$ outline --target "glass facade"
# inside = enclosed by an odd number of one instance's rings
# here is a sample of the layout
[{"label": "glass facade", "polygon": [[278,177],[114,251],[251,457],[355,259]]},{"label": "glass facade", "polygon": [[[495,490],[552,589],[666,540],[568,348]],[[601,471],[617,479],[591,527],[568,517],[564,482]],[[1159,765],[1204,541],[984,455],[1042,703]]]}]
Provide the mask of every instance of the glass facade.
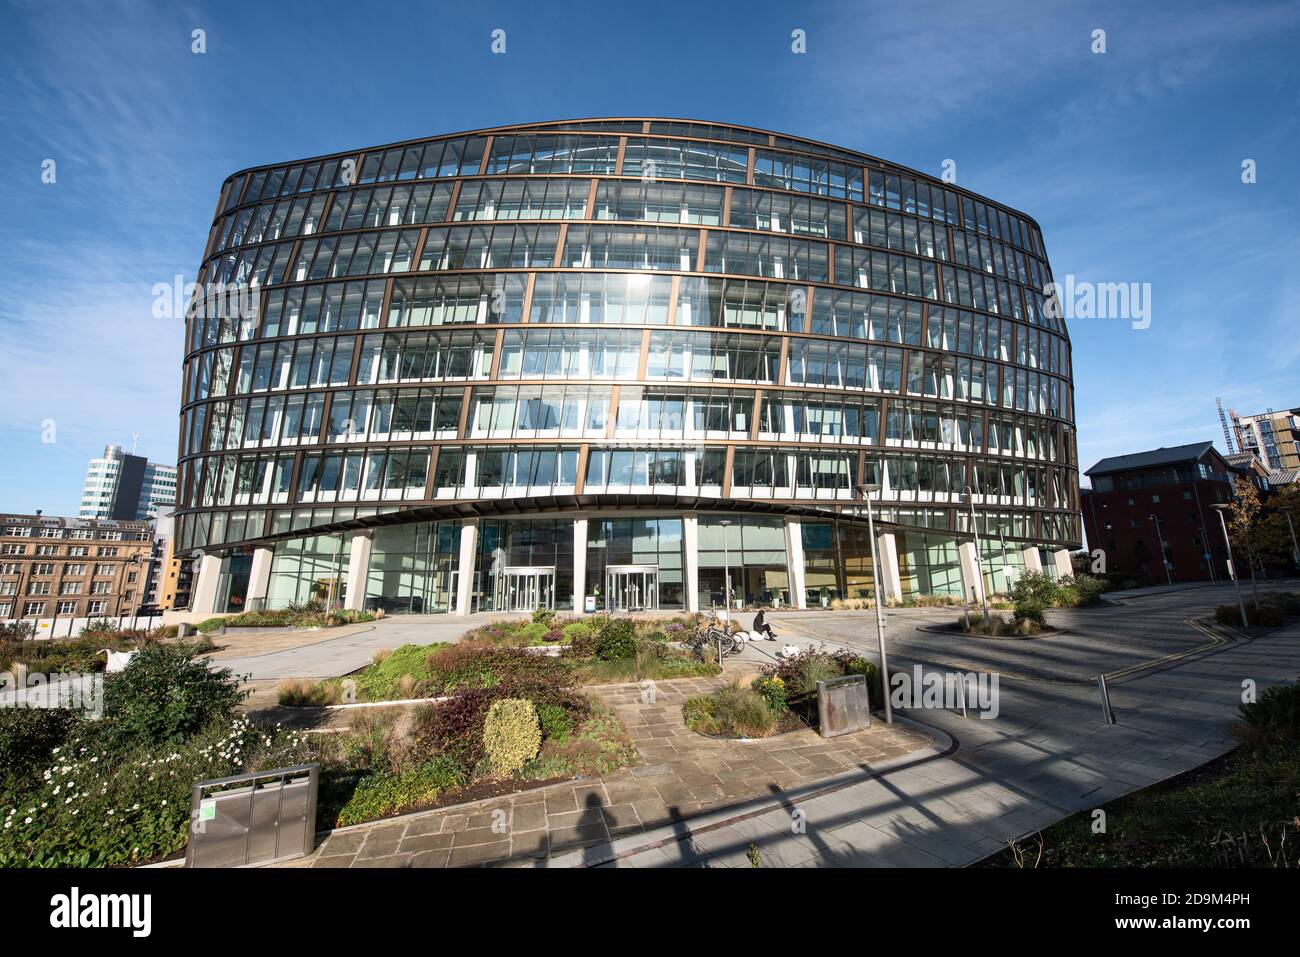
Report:
[{"label": "glass facade", "polygon": [[[745,517],[749,542],[736,541],[733,590],[745,602],[811,603],[864,596],[875,586],[853,487],[878,482],[881,527],[897,531],[902,589],[951,593],[958,540],[1006,541],[986,566],[1000,591],[1031,544],[1051,551],[1080,543],[1070,340],[1043,293],[1052,277],[1037,224],[1021,213],[920,173],[853,151],[745,127],[644,118],[501,127],[248,170],[223,183],[186,325],[178,477],[180,547],[231,557],[233,549],[275,548],[270,583],[248,572],[268,602],[299,601],[316,586],[332,534],[373,528],[362,600],[398,610],[454,609],[462,590],[483,610],[543,600],[568,608],[598,587],[610,601],[608,567],[657,568],[653,602],[663,607],[724,602],[727,539],[713,519],[735,500],[767,512]],[[455,507],[467,502],[486,518],[476,532],[474,569],[462,568]],[[792,576],[779,513],[811,508],[798,538],[805,567]],[[572,522],[580,514],[600,532],[575,589]],[[697,584],[685,581],[683,518],[701,506]],[[519,497],[547,501],[552,517],[492,518]],[[516,581],[504,568],[553,568],[553,580]],[[397,533],[392,518],[419,509],[420,529]],[[642,570],[632,598],[644,606],[652,589]],[[241,560],[231,572],[234,591],[246,576]],[[974,495],[974,527],[963,501],[968,487]]]}]

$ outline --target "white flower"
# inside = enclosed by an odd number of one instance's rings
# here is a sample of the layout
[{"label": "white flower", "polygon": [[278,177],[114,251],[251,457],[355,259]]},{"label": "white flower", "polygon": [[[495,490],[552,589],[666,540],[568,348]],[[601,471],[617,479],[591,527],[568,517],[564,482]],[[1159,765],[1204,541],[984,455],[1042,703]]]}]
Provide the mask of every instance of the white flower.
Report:
[{"label": "white flower", "polygon": [[32,823],[33,818],[29,816],[25,818],[24,824],[28,824]]}]

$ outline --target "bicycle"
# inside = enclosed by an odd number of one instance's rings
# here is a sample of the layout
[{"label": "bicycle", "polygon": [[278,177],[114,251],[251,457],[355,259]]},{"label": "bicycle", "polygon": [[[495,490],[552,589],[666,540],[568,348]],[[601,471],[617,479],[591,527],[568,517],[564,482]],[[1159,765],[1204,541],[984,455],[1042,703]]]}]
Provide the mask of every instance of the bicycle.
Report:
[{"label": "bicycle", "polygon": [[684,642],[701,660],[705,657],[704,650],[707,646],[716,649],[721,659],[738,654],[743,650],[745,642],[717,625],[702,625],[693,630]]}]

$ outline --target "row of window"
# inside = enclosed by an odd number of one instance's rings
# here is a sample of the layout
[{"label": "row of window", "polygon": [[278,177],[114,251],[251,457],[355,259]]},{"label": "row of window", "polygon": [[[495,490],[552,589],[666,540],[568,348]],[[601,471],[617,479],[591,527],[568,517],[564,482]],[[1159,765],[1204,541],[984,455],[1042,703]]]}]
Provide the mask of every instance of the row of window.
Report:
[{"label": "row of window", "polygon": [[[99,595],[114,594],[114,581],[95,581],[86,583],[81,581],[61,581],[55,590],[51,581],[28,581],[23,594],[30,596],[47,596],[53,594],[64,596],[79,595],[83,594],[83,585],[90,586],[84,594]],[[0,582],[0,596],[16,596],[18,592],[18,582]],[[134,576],[129,576],[128,581],[135,582]]]},{"label": "row of window", "polygon": [[[88,568],[93,566],[84,563],[63,563],[61,572],[62,576],[85,576]],[[52,576],[56,574],[56,563],[33,563],[30,567],[30,574],[34,576]],[[94,563],[93,568],[93,576],[112,576],[120,566],[109,563]],[[20,563],[5,563],[0,566],[0,575],[16,575],[21,573],[24,566]]]},{"label": "row of window", "polygon": [[[1036,287],[1045,275],[1031,257],[998,240],[953,227],[950,241],[948,227],[917,218],[865,207],[854,209],[851,235],[845,205],[804,197],[735,189],[728,224],[735,227],[854,242],[951,262]],[[590,180],[541,179],[468,181],[463,184],[453,217],[454,221],[561,219],[585,219]],[[724,192],[699,186],[612,181],[599,183],[593,218],[609,220],[718,226],[722,219]],[[363,188],[338,194],[324,227],[325,232],[445,222],[451,191],[449,183],[399,187]],[[242,209],[223,220],[213,251],[320,232],[325,198],[285,200]],[[240,266],[236,251],[225,256],[232,277],[251,272],[252,266]],[[245,263],[258,253],[246,249]]]},{"label": "row of window", "polygon": [[[782,341],[773,337],[673,329],[649,331],[622,328],[541,327],[504,331],[496,379],[597,379],[777,383]],[[959,356],[913,350],[907,357],[901,348],[862,343],[797,339],[789,342],[784,384],[829,389],[864,390],[958,400],[1068,418],[1072,410],[1071,391],[1063,378],[1026,368]],[[190,399],[351,384],[356,336],[334,336],[286,340],[242,348],[237,369],[232,367],[233,348],[206,353],[193,358]],[[387,333],[362,336],[355,380],[360,385],[489,378],[495,335],[466,330],[448,333]],[[644,376],[640,372],[646,336]]]},{"label": "row of window", "polygon": [[[576,491],[581,458],[579,446],[447,446],[440,449],[430,475],[432,449],[426,446],[311,452],[303,455],[294,490],[296,502],[423,500],[500,494],[545,494]],[[1070,508],[1063,476],[1051,468],[1010,461],[985,461],[904,452],[861,456],[855,451],[737,447],[731,460],[731,494],[745,498],[799,497],[803,493],[827,493],[830,498],[851,498],[861,468],[861,481],[882,483],[886,500],[914,500],[917,494],[956,497],[968,486],[991,502],[1004,497],[1032,507]],[[725,483],[727,452],[724,448],[592,448],[588,451],[582,486],[587,492],[664,488],[719,496]],[[197,476],[195,502],[204,507],[287,503],[293,482],[293,456],[287,455],[211,456],[192,464]]]},{"label": "row of window", "polygon": [[147,529],[121,529],[105,527],[78,527],[11,525],[3,528],[3,535],[7,537],[27,537],[49,539],[128,541],[147,540],[148,536]]},{"label": "row of window", "polygon": [[[1049,311],[1040,285],[1025,286],[994,274],[879,250],[834,245],[835,283],[943,302],[1021,319],[1059,332],[1061,321]],[[549,268],[557,264],[555,257],[559,226],[502,224],[493,226],[436,227],[429,230],[418,263],[419,271]],[[577,225],[570,227],[558,264],[564,268],[693,271],[696,264],[700,233],[681,228]],[[702,271],[802,282],[829,283],[830,248],[826,243],[757,234],[713,231],[708,233]],[[292,282],[404,272],[414,269],[419,230],[388,230],[306,240],[289,268]],[[213,261],[217,281],[245,288],[277,281],[288,261],[288,243],[249,248]],[[1047,273],[1030,262],[1031,279],[1046,279]]]},{"label": "row of window", "polygon": [[[5,543],[0,546],[0,555],[9,556],[23,556],[29,554],[28,550],[29,546],[22,543]],[[36,544],[33,548],[33,554],[37,557],[57,557],[60,553],[60,546]],[[65,553],[67,557],[90,557],[90,548],[86,546],[68,546]],[[119,549],[115,546],[100,546],[95,549],[95,555],[99,557],[116,557],[119,553]]]},{"label": "row of window", "polygon": [[[42,617],[46,615],[47,601],[27,601],[22,604],[21,611],[23,617]],[[91,617],[108,614],[108,602],[104,600],[93,600],[86,603],[85,614]],[[58,615],[77,615],[79,602],[75,601],[59,601],[55,603],[54,613]],[[6,619],[13,616],[13,604],[9,602],[0,602],[0,619]],[[122,599],[129,601],[131,594],[127,592]]]},{"label": "row of window", "polygon": [[[722,280],[685,277],[679,282],[677,325],[752,328],[921,345],[922,312],[920,303],[886,296],[818,288],[813,292],[811,315],[807,311],[807,289],[747,280]],[[563,274],[547,273],[536,276],[530,312],[530,323],[599,324],[664,324],[668,321],[672,282],[669,277],[601,273]],[[380,279],[269,290],[258,337],[257,317],[223,327],[214,322],[207,327],[220,342],[380,327],[384,286]],[[510,274],[405,279],[396,284],[389,310],[388,327],[517,322],[522,318],[525,276]],[[926,347],[1009,361],[1014,353],[1017,364],[1063,374],[1068,368],[1067,341],[1052,333],[999,318],[948,307],[931,306]]]},{"label": "row of window", "polygon": [[[472,391],[464,438],[605,437],[613,425],[613,435],[641,438],[749,438],[753,430],[755,393],[748,390],[622,386],[616,403],[610,386],[557,385],[477,387]],[[186,449],[197,453],[206,420],[209,430],[203,447],[213,450],[341,442],[450,440],[461,437],[459,424],[466,391],[460,387],[335,391],[327,409],[324,394],[280,395],[204,405],[191,411],[196,444]],[[917,443],[1056,461],[1057,448],[1051,423],[1030,416],[989,414],[982,413],[959,406],[895,399],[889,403],[882,434],[880,400],[850,396],[823,397],[791,390],[763,394],[758,410],[758,438],[854,444]]]},{"label": "row of window", "polygon": [[[983,202],[910,175],[865,166],[845,153],[844,161],[767,148],[755,149],[753,184],[868,203],[945,222],[1006,241],[1041,255],[1041,242],[1027,221]],[[627,136],[621,172],[618,168],[619,137],[564,134],[504,133],[495,136],[484,170],[488,174],[620,174],[650,180],[661,178],[744,184],[747,180],[749,147],[648,136]],[[354,158],[302,163],[235,176],[226,186],[220,208],[341,186],[478,175],[486,143],[485,136],[470,136],[366,153],[358,171]],[[799,150],[821,152],[824,148],[783,139],[781,144]],[[764,134],[756,134],[753,140],[761,144]]]}]

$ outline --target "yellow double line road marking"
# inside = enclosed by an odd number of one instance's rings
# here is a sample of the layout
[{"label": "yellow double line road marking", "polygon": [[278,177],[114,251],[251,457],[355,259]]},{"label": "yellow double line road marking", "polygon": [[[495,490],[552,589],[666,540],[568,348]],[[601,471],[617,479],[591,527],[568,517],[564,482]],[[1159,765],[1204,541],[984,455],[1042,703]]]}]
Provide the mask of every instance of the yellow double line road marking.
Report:
[{"label": "yellow double line road marking", "polygon": [[1138,663],[1117,671],[1105,673],[1108,680],[1125,677],[1143,671],[1158,667],[1196,655],[1201,654],[1211,649],[1232,643],[1238,640],[1249,640],[1247,636],[1225,626],[1220,626],[1233,633],[1235,637],[1226,637],[1203,624],[1201,620],[1194,618],[1183,621],[1210,639],[1207,643],[1185,651]]}]

